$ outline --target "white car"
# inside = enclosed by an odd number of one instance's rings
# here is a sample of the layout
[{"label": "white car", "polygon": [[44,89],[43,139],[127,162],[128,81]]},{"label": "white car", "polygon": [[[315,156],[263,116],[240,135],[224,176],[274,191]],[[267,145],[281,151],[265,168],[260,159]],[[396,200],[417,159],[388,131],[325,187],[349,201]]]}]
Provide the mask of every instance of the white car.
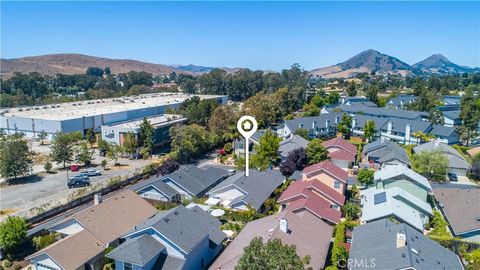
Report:
[{"label": "white car", "polygon": [[84,172],[81,173],[88,176],[96,176],[101,175],[101,171],[94,169],[90,169]]}]

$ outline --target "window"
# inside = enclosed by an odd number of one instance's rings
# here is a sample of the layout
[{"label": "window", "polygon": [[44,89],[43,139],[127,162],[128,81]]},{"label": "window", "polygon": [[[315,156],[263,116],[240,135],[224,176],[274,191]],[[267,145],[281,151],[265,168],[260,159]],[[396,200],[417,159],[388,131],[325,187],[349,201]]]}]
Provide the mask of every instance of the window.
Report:
[{"label": "window", "polygon": [[125,262],[124,263],[124,270],[133,270],[133,267],[131,263]]},{"label": "window", "polygon": [[340,182],[338,181],[334,181],[334,188],[336,189],[340,188]]}]

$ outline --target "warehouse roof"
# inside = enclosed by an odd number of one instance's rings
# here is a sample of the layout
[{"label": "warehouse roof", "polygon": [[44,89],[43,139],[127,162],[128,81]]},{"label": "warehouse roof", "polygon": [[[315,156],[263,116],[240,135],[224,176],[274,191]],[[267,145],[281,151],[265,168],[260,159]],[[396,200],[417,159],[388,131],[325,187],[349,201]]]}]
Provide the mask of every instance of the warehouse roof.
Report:
[{"label": "warehouse roof", "polygon": [[197,96],[201,99],[210,99],[224,97],[219,95],[194,95],[178,93],[156,93],[154,94],[146,94],[134,96],[129,96],[118,98],[113,98],[82,101],[64,103],[29,107],[23,107],[7,109],[4,114],[6,116],[11,116],[27,118],[31,118],[49,120],[62,120],[75,119],[85,117],[115,113],[141,109],[153,108],[161,106],[178,104],[187,99]]},{"label": "warehouse roof", "polygon": [[[154,127],[152,128],[158,128],[164,126],[170,125],[175,123],[182,122],[188,120],[180,115],[166,114],[165,114],[157,116],[149,117],[146,118],[149,123]],[[143,122],[143,118],[138,119],[130,121],[126,121],[109,125],[107,125],[111,127],[124,128],[135,129],[139,129],[142,122]]]}]

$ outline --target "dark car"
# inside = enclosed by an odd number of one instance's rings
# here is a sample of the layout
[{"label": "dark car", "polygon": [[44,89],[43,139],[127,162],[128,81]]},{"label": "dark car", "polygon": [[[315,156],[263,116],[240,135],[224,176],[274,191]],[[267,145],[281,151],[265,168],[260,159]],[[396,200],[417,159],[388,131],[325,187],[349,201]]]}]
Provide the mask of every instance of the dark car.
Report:
[{"label": "dark car", "polygon": [[90,184],[89,178],[84,176],[85,175],[78,175],[70,178],[67,184],[68,187],[71,188],[82,187],[89,186]]},{"label": "dark car", "polygon": [[447,175],[450,182],[457,182],[458,180],[458,178],[456,174],[454,173],[448,173]]}]

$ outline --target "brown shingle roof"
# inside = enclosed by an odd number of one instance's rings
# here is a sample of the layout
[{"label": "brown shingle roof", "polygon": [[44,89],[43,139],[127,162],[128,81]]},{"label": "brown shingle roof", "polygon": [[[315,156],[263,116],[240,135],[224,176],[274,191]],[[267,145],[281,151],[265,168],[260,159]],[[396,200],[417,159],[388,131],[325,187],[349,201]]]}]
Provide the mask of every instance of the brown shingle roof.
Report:
[{"label": "brown shingle roof", "polygon": [[309,175],[313,174],[319,171],[322,171],[330,175],[340,181],[344,183],[346,183],[348,179],[348,173],[328,160],[326,160],[309,166],[304,168],[303,173],[309,177],[311,177]]},{"label": "brown shingle roof", "polygon": [[[301,213],[304,215],[298,215],[291,212],[283,212],[278,214],[270,216],[248,223],[246,226],[235,239],[216,260],[209,269],[215,270],[218,269],[233,269],[242,255],[244,249],[250,242],[253,238],[258,236],[262,237],[264,242],[270,239],[280,239],[284,244],[295,245],[297,254],[302,258],[307,255],[311,258],[309,266],[313,269],[321,269],[324,267],[330,243],[330,239],[334,228],[309,212]],[[290,233],[286,234],[279,229],[279,223],[282,217],[287,218]]]},{"label": "brown shingle roof", "polygon": [[134,227],[148,218],[156,214],[158,211],[134,192],[130,190],[126,190],[111,198],[107,199],[103,202],[78,213],[73,216],[83,227],[107,244],[115,240]]},{"label": "brown shingle roof", "polygon": [[456,235],[475,230],[480,230],[480,207],[478,200],[480,197],[480,188],[434,188],[434,195],[437,201],[441,203],[443,207],[443,211]]},{"label": "brown shingle roof", "polygon": [[344,139],[340,137],[336,137],[329,140],[322,142],[322,147],[323,145],[326,149],[331,148],[340,148],[348,152],[353,155],[355,155],[357,154],[357,150],[356,146],[352,144]]},{"label": "brown shingle roof", "polygon": [[108,244],[117,239],[137,225],[158,212],[155,208],[148,203],[131,190],[125,190],[118,194],[105,200],[101,203],[90,207],[72,216],[76,220],[84,227],[84,230],[63,239],[51,245],[28,257],[27,259],[31,259],[45,253],[52,259],[59,264],[65,269],[75,269],[102,252]]}]

